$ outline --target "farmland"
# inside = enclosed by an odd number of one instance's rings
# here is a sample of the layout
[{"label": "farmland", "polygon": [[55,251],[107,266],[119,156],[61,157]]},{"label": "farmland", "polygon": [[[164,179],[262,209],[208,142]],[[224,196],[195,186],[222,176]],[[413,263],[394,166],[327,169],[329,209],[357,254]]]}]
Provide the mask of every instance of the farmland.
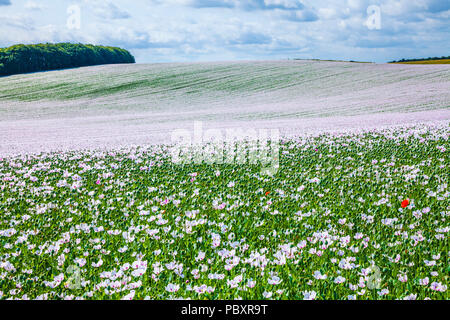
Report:
[{"label": "farmland", "polygon": [[398,62],[396,63],[403,64],[412,64],[416,65],[421,64],[425,65],[430,64],[450,64],[450,59],[442,59],[438,60],[433,60],[415,61],[402,62]]},{"label": "farmland", "polygon": [[264,61],[260,62],[231,62],[100,66],[6,77],[0,79],[0,128],[4,134],[0,137],[0,154],[8,154],[84,148],[92,146],[125,146],[131,144],[170,143],[168,132],[180,128],[191,128],[193,121],[204,121],[206,125],[223,128],[237,127],[281,128],[284,134],[294,135],[299,133],[352,128],[448,119],[450,95],[450,68],[446,65],[414,66],[391,64],[382,65],[311,61]]},{"label": "farmland", "polygon": [[[0,232],[2,242],[1,287],[5,298],[84,299],[159,299],[182,298],[207,299],[342,299],[447,298],[449,246],[448,124],[441,126],[422,126],[370,132],[362,135],[322,136],[282,143],[280,170],[274,179],[261,175],[258,167],[235,165],[173,165],[165,147],[144,147],[113,150],[107,152],[93,151],[47,154],[6,159],[0,161],[0,173],[2,194]],[[70,288],[69,266],[79,267],[80,287]],[[380,288],[368,288],[367,283],[374,274],[373,266],[380,268]]]},{"label": "farmland", "polygon": [[[0,78],[0,193],[0,299],[179,299],[448,299],[449,270],[449,171],[448,166],[450,103],[450,67],[443,65],[414,66],[393,64],[385,65],[311,61],[237,62],[104,66],[13,76]],[[173,130],[192,127],[194,120],[212,128],[275,128],[281,130],[277,170],[272,176],[264,174],[259,163],[173,163],[170,134]],[[251,150],[253,144],[240,141]]]}]

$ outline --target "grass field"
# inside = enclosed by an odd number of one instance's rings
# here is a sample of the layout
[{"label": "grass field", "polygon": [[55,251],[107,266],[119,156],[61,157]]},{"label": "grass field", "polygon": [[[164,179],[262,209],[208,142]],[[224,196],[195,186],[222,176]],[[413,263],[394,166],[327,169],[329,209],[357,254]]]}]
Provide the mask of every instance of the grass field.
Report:
[{"label": "grass field", "polygon": [[[0,221],[0,299],[317,299],[449,299],[449,201],[450,67],[443,65],[415,66],[330,62],[282,61],[278,62],[255,62],[103,66],[0,78]],[[260,164],[236,160],[227,163],[196,163],[175,164],[172,158],[171,131],[191,126],[197,120],[212,128],[275,128],[280,130],[279,151],[268,157],[279,165],[272,176],[265,174]],[[218,146],[199,144],[194,151],[219,152]],[[241,141],[247,159],[255,146]]]}]

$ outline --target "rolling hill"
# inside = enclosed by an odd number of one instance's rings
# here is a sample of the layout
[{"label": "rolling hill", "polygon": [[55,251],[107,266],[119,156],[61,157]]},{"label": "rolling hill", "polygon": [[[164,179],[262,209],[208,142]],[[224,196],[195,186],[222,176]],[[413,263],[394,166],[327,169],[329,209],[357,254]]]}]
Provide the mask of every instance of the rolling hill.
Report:
[{"label": "rolling hill", "polygon": [[[400,121],[427,119],[436,117],[448,119],[450,102],[450,66],[444,65],[413,66],[396,64],[360,64],[341,62],[301,61],[244,61],[235,62],[116,65],[109,65],[12,76],[0,78],[0,126],[6,134],[1,138],[2,152],[23,148],[34,150],[50,147],[80,147],[90,144],[118,143],[167,141],[170,130],[192,126],[193,121],[202,121],[215,126],[240,126],[255,125],[279,128],[296,132],[325,127],[334,127],[341,121],[340,127],[388,123],[397,117]],[[393,113],[406,115],[392,118]]]}]

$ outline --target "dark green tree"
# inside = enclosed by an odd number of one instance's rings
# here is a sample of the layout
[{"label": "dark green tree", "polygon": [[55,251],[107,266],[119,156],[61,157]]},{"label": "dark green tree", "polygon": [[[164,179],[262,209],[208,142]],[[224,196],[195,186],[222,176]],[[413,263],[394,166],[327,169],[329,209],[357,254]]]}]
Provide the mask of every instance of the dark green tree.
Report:
[{"label": "dark green tree", "polygon": [[99,46],[68,43],[64,43],[52,44],[49,43],[45,44],[26,45],[20,44],[5,48],[0,48],[0,76],[24,73],[53,70],[78,67],[108,64],[135,63],[135,59],[127,50],[115,47]]}]

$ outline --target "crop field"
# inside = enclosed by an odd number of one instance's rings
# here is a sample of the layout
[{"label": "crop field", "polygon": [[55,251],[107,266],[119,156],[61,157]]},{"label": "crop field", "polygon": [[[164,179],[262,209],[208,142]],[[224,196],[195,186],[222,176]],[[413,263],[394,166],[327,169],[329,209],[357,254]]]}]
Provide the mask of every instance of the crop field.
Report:
[{"label": "crop field", "polygon": [[[420,111],[448,107],[450,96],[447,89],[450,81],[450,66],[425,66],[418,68],[396,64],[385,64],[381,65],[338,62],[308,61],[263,61],[259,62],[239,62],[172,64],[112,65],[13,76],[0,79],[0,112],[3,119],[56,118],[98,115],[102,112],[121,114],[129,112],[159,114],[196,112],[195,116],[234,120],[239,119],[254,120],[255,116],[250,112],[257,111],[265,114],[264,118],[293,117],[320,117],[402,111]],[[248,111],[242,112],[244,106]]]},{"label": "crop field", "polygon": [[207,63],[111,65],[20,75],[0,78],[0,151],[0,155],[32,152],[83,149],[98,145],[112,147],[146,143],[171,143],[168,133],[179,128],[191,128],[194,121],[202,121],[215,127],[225,128],[234,127],[280,128],[285,135],[295,135],[299,133],[372,126],[376,128],[380,126],[450,119],[450,65],[413,66],[396,64],[371,64],[313,61],[208,62]]},{"label": "crop field", "polygon": [[402,64],[414,64],[418,65],[419,64],[423,65],[432,64],[450,64],[450,59],[440,59],[438,60],[433,60],[417,61],[399,62],[397,63]]},{"label": "crop field", "polygon": [[[164,146],[142,147],[105,151],[91,151],[44,154],[3,159],[0,163],[0,185],[2,192],[0,230],[1,250],[0,297],[29,299],[161,299],[182,298],[205,299],[448,299],[449,267],[449,219],[448,122],[440,125],[402,127],[352,135],[326,136],[282,141],[279,173],[273,178],[261,175],[258,166],[226,165],[173,165]],[[78,269],[79,287],[71,287],[73,276],[66,271]]]},{"label": "crop field", "polygon": [[[449,299],[450,252],[449,231],[450,67],[445,65],[409,66],[310,61],[283,61],[101,66],[0,78],[0,222],[0,299],[276,299],[305,300]],[[210,128],[280,129],[280,138],[269,143],[278,153],[269,155],[278,170],[266,175],[262,163],[238,160],[236,151],[242,147],[247,160],[258,145],[246,140],[235,141],[234,148],[224,151],[235,161],[174,163],[172,130],[191,128],[195,120]],[[191,151],[217,154],[220,144],[193,144]]]}]

